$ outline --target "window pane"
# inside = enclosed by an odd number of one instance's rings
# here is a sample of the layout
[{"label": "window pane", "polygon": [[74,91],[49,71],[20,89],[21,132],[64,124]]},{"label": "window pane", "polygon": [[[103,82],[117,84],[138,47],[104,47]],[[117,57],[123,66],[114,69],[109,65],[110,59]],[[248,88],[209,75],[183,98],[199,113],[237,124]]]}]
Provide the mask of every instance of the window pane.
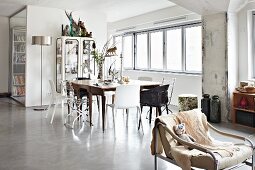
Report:
[{"label": "window pane", "polygon": [[114,38],[114,42],[116,47],[117,47],[117,51],[116,52],[119,57],[120,55],[120,54],[122,51],[122,36],[118,36]]},{"label": "window pane", "polygon": [[137,67],[140,68],[147,68],[148,60],[147,62],[148,53],[147,36],[147,34],[138,34],[137,37]]},{"label": "window pane", "polygon": [[131,68],[132,66],[132,36],[125,36],[123,39],[123,66],[126,67]]},{"label": "window pane", "polygon": [[201,72],[202,70],[202,43],[201,26],[195,26],[197,27],[186,28],[186,70],[189,71],[197,71]]},{"label": "window pane", "polygon": [[181,29],[177,29],[173,30],[168,30],[167,33],[167,68],[168,70],[172,70],[181,71],[182,69],[182,33]]},{"label": "window pane", "polygon": [[117,70],[120,70],[120,55],[122,52],[122,36],[119,36],[115,37],[114,41],[115,43],[116,48],[117,46],[117,51],[116,52],[118,56],[116,58],[115,65]]},{"label": "window pane", "polygon": [[153,32],[155,33],[151,33],[151,69],[163,69],[163,32]]}]

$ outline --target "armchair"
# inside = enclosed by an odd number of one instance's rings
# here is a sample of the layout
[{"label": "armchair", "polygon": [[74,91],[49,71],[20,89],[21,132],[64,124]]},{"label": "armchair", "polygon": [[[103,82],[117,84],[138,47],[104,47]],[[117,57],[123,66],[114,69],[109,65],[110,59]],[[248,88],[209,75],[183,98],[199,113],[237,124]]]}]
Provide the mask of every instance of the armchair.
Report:
[{"label": "armchair", "polygon": [[[184,170],[189,170],[193,167],[211,170],[216,170],[230,168],[230,169],[238,167],[242,164],[246,164],[250,166],[252,170],[255,168],[254,161],[254,146],[252,142],[248,139],[244,137],[236,135],[223,132],[215,128],[207,122],[206,117],[200,110],[196,109],[190,111],[180,112],[176,114],[172,114],[165,116],[161,116],[156,119],[155,124],[153,131],[153,137],[151,145],[151,152],[155,157],[155,170],[157,170],[157,158],[160,158],[179,166]],[[191,143],[183,140],[176,135],[173,129],[174,125],[181,123],[181,122],[186,124],[186,128],[187,132],[197,140],[193,143]],[[216,140],[211,137],[209,133],[209,129],[221,135],[225,138],[230,137],[236,140],[239,140],[239,143],[221,142]],[[247,160],[251,158],[251,163]]]}]

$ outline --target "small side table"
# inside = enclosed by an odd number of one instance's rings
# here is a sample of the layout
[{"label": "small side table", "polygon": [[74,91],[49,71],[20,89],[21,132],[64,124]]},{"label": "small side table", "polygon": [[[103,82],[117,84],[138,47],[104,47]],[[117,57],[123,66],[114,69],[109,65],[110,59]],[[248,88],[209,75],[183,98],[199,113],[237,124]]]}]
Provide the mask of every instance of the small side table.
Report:
[{"label": "small side table", "polygon": [[191,94],[180,94],[178,97],[178,101],[179,111],[185,111],[194,109],[198,107],[198,102],[197,95]]}]

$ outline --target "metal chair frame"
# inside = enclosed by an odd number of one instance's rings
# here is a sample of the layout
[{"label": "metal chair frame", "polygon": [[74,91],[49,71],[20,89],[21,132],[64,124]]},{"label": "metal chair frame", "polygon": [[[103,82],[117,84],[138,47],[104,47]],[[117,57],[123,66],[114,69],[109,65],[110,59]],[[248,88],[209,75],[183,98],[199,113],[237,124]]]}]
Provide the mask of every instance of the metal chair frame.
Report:
[{"label": "metal chair frame", "polygon": [[[159,137],[159,126],[163,126],[167,133],[169,133],[173,138],[174,139],[183,145],[185,145],[189,147],[189,148],[196,149],[205,153],[207,153],[212,157],[214,161],[214,165],[213,169],[215,170],[219,170],[219,163],[215,156],[213,152],[205,148],[199,146],[195,144],[185,141],[180,138],[170,130],[165,126],[167,125],[160,123],[162,122],[156,122],[155,125],[154,135],[155,139],[154,146],[155,153],[154,158],[154,170],[158,170],[158,162],[157,158],[160,158],[166,161],[178,166],[175,160],[169,158],[163,155],[158,153],[157,148],[158,150],[158,140],[160,140]],[[251,170],[255,170],[255,163],[254,148],[255,150],[253,143],[248,139],[244,137],[227,133],[219,130],[214,127],[210,124],[208,123],[209,126],[208,127],[212,130],[219,134],[234,138],[242,140],[248,142],[253,150],[252,159],[251,157],[252,162],[251,163],[246,160],[243,162],[239,164],[230,167],[224,169],[227,170],[238,168],[244,164],[251,166]]]}]

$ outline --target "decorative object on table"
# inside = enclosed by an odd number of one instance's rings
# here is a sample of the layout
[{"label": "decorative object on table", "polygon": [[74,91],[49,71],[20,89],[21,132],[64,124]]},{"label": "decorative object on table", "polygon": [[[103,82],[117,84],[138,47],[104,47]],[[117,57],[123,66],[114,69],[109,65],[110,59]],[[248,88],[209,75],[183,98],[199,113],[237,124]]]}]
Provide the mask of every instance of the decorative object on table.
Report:
[{"label": "decorative object on table", "polygon": [[123,76],[122,79],[123,82],[128,83],[129,81],[129,76]]},{"label": "decorative object on table", "polygon": [[116,59],[110,66],[108,71],[108,75],[111,76],[111,81],[114,82],[118,74],[118,71],[114,68],[113,67],[114,63],[115,65]]},{"label": "decorative object on table", "polygon": [[66,10],[65,13],[67,17],[69,19],[70,25],[68,25],[70,26],[66,25],[64,30],[62,25],[62,35],[65,36],[70,36],[74,37],[74,36],[78,37],[76,36],[83,37],[92,37],[92,32],[88,32],[84,24],[84,22],[79,19],[80,20],[76,21],[73,19],[72,12],[68,13]]},{"label": "decorative object on table", "polygon": [[178,96],[179,111],[185,111],[195,109],[198,107],[198,103],[197,96],[193,94],[182,94]]},{"label": "decorative object on table", "polygon": [[248,86],[249,84],[249,82],[247,81],[240,81],[239,86],[240,88],[244,88],[244,86]]},{"label": "decorative object on table", "polygon": [[248,108],[248,101],[246,97],[242,97],[239,103],[239,108],[246,109]]},{"label": "decorative object on table", "polygon": [[98,76],[97,78],[101,80],[103,80],[103,66],[105,58],[104,57],[101,52],[100,54],[98,51],[99,50],[94,50],[96,51],[92,51],[92,53],[93,57],[98,69]]},{"label": "decorative object on table", "polygon": [[201,109],[202,113],[204,113],[206,115],[207,119],[208,122],[210,119],[210,101],[211,103],[210,95],[208,94],[203,94],[203,98],[201,100]]},{"label": "decorative object on table", "polygon": [[43,73],[42,69],[42,65],[43,61],[42,58],[43,52],[42,47],[45,46],[50,46],[52,43],[52,37],[48,36],[32,36],[32,45],[39,45],[41,46],[41,50],[40,61],[41,62],[40,69],[40,76],[41,80],[40,85],[41,92],[40,107],[33,109],[35,110],[39,110],[37,111],[43,110],[47,110],[47,108],[43,107],[42,106],[42,93],[43,89],[42,84],[42,73]]},{"label": "decorative object on table", "polygon": [[250,81],[240,81],[239,85],[240,86],[235,89],[238,91],[244,93],[255,93],[255,91],[254,82]]},{"label": "decorative object on table", "polygon": [[212,96],[212,98],[210,108],[210,122],[216,123],[220,123],[221,119],[221,104],[219,98],[219,96],[216,95]]}]

